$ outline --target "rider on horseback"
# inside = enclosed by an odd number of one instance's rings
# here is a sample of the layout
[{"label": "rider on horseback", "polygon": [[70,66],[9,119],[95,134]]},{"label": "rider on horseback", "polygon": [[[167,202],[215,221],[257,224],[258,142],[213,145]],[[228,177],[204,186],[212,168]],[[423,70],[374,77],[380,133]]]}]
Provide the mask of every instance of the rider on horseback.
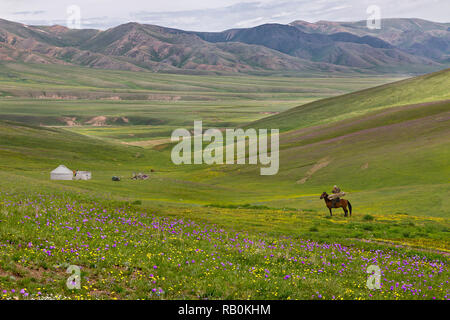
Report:
[{"label": "rider on horseback", "polygon": [[328,199],[331,200],[332,200],[332,205],[334,208],[339,201],[340,201],[340,197],[344,196],[345,194],[345,192],[342,192],[340,188],[336,185],[335,185],[332,190],[331,193],[333,194],[328,195]]}]

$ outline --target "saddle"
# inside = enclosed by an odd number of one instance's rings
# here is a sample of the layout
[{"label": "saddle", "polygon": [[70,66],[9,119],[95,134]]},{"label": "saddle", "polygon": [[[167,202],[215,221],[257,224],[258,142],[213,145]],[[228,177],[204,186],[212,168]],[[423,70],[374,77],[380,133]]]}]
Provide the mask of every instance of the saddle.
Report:
[{"label": "saddle", "polygon": [[340,198],[338,197],[333,199],[332,200],[332,207],[335,208],[336,208],[336,204],[340,202]]}]

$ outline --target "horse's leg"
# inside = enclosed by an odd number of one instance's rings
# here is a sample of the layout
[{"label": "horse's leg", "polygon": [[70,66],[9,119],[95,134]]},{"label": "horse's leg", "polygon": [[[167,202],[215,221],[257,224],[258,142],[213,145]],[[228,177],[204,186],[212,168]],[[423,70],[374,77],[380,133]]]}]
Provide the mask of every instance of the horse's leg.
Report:
[{"label": "horse's leg", "polygon": [[352,215],[352,208],[351,204],[347,199],[347,204],[349,208],[350,218]]},{"label": "horse's leg", "polygon": [[342,207],[344,211],[345,214],[344,215],[346,218],[348,215],[348,211],[345,205],[342,205]]},{"label": "horse's leg", "polygon": [[331,207],[328,207],[330,214],[331,217],[332,215],[332,211]]}]

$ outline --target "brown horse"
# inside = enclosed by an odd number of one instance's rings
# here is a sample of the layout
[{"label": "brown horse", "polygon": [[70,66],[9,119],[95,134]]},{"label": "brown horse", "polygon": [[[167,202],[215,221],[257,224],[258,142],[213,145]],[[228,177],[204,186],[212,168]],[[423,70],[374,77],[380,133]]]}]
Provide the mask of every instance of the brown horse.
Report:
[{"label": "brown horse", "polygon": [[331,217],[332,215],[332,208],[338,208],[342,207],[345,213],[345,217],[349,216],[348,215],[348,213],[347,206],[348,206],[350,214],[351,217],[352,211],[352,207],[349,201],[344,199],[340,199],[333,207],[332,200],[328,199],[328,197],[329,195],[325,192],[324,191],[320,197],[320,199],[324,199],[327,207],[328,207],[330,214]]}]

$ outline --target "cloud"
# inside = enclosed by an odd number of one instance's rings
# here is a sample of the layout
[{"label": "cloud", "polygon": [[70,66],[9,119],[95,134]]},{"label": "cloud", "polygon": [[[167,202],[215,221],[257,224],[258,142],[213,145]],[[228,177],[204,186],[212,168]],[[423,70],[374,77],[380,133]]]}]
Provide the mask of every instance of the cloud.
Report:
[{"label": "cloud", "polygon": [[264,20],[264,18],[262,17],[258,17],[253,19],[242,21],[235,23],[234,26],[239,27],[241,28],[254,26],[255,24],[259,24],[263,22]]},{"label": "cloud", "polygon": [[315,22],[319,20],[344,21],[366,20],[367,16],[366,10],[369,5],[375,4],[381,7],[382,18],[404,17],[409,18],[413,17],[443,22],[448,22],[448,12],[450,12],[450,1],[446,0],[335,0],[187,0],[170,0],[166,1],[148,0],[129,0],[121,2],[114,0],[60,0],[56,2],[52,0],[0,0],[0,6],[1,18],[22,22],[28,24],[66,24],[66,7],[72,4],[80,5],[82,16],[82,27],[105,29],[120,24],[132,21],[188,30],[203,31],[221,31],[232,28],[256,26],[265,23],[281,23],[285,24],[297,20],[305,20],[311,22]]},{"label": "cloud", "polygon": [[[249,27],[270,22],[287,23],[298,19],[299,15],[311,11],[307,8],[309,1],[271,1],[269,2],[245,2],[239,3],[229,6],[210,9],[191,10],[171,12],[161,12],[141,11],[131,12],[129,16],[139,22],[155,24],[183,29],[201,31],[221,31],[235,27]],[[317,10],[323,9],[328,4],[323,4]]]},{"label": "cloud", "polygon": [[37,10],[35,11],[22,11],[14,12],[11,14],[18,15],[38,15],[46,13],[46,11],[42,10]]}]

